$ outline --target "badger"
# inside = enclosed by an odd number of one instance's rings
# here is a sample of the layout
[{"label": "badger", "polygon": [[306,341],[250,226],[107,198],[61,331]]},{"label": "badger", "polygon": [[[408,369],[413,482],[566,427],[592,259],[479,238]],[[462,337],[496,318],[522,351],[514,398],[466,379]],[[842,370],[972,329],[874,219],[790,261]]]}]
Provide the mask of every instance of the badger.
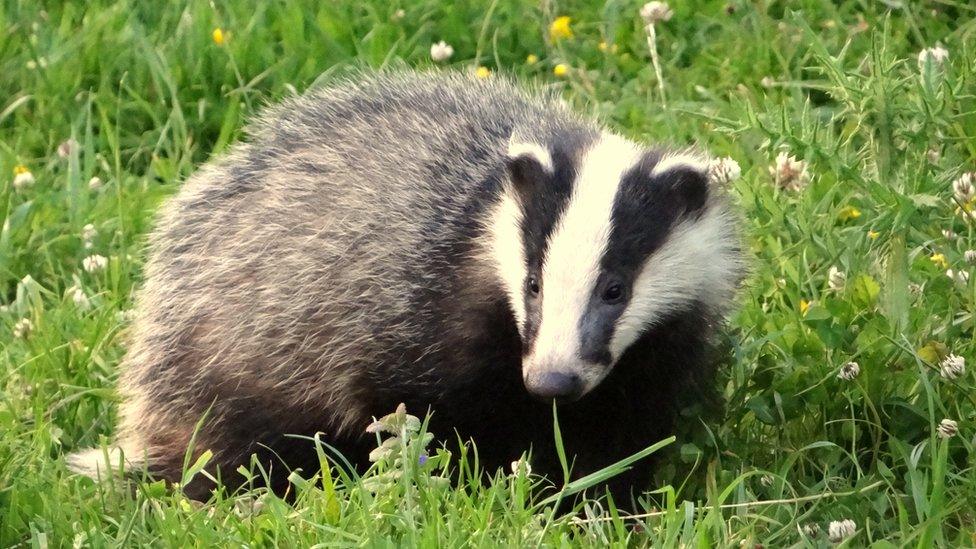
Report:
[{"label": "badger", "polygon": [[[212,451],[208,470],[229,487],[242,478],[235,470],[258,459],[276,490],[285,488],[288,469],[318,467],[310,438],[317,433],[355,467],[365,467],[375,440],[363,428],[403,403],[409,411],[430,414],[429,430],[448,441],[472,441],[485,470],[495,470],[530,451],[534,473],[563,478],[554,437],[553,406],[574,476],[589,474],[671,435],[678,410],[714,370],[710,343],[730,304],[742,270],[736,218],[727,193],[709,180],[707,159],[690,151],[642,146],[575,112],[557,97],[500,77],[481,79],[454,73],[400,71],[362,74],[285,101],[257,118],[246,141],[192,175],[162,210],[153,233],[119,384],[123,402],[114,450],[91,449],[69,457],[72,469],[95,477],[118,461],[170,482],[179,482],[187,459]],[[641,465],[612,480],[609,488],[619,494],[649,486],[652,467]],[[205,500],[215,485],[201,476],[182,489],[191,497]]]}]

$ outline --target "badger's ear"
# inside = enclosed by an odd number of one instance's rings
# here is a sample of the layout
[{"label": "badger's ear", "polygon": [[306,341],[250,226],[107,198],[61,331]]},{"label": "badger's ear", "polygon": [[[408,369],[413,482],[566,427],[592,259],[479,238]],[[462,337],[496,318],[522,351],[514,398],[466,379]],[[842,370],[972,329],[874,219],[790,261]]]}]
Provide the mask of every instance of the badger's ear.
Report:
[{"label": "badger's ear", "polygon": [[520,194],[525,193],[537,185],[543,184],[551,178],[554,169],[551,155],[547,149],[539,144],[512,140],[509,144],[506,161],[506,169],[514,189]]},{"label": "badger's ear", "polygon": [[708,161],[696,156],[681,154],[665,156],[651,170],[651,179],[658,185],[672,196],[674,200],[683,205],[686,213],[695,213],[702,209],[707,202],[709,190]]}]

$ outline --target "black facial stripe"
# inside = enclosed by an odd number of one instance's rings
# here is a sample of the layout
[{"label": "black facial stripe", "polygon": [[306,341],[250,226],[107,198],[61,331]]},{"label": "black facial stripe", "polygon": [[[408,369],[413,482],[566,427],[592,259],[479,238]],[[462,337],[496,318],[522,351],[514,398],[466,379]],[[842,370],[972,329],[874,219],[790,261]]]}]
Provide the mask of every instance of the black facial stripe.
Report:
[{"label": "black facial stripe", "polygon": [[580,343],[585,355],[584,359],[594,362],[609,364],[611,357],[609,345],[614,333],[614,327],[625,306],[607,307],[602,298],[605,287],[613,281],[619,281],[629,292],[640,268],[648,257],[661,247],[675,226],[684,219],[699,215],[706,204],[708,189],[706,175],[690,167],[678,165],[652,177],[652,169],[661,159],[660,153],[647,153],[635,167],[622,176],[611,217],[612,228],[607,248],[601,260],[602,271],[580,322]]},{"label": "black facial stripe", "polygon": [[[521,227],[527,270],[530,275],[540,272],[548,247],[548,241],[558,221],[567,207],[572,192],[577,170],[575,164],[569,156],[559,151],[552,151],[554,173],[545,175],[547,181],[539,181],[531,193],[525,193],[520,197],[523,211]],[[541,320],[541,308],[532,304],[540,302],[545,292],[544,286],[538,296],[533,296],[524,285],[523,292],[526,315],[524,330],[525,344],[523,348],[528,352],[537,333]]]},{"label": "black facial stripe", "polygon": [[619,282],[626,286],[630,281],[619,276],[616,272],[607,270],[604,266],[604,271],[600,274],[587,304],[579,326],[581,358],[586,361],[610,366],[612,357],[609,346],[615,330],[616,321],[626,308],[626,300],[612,305],[606,303],[603,299],[604,290],[610,283]]},{"label": "black facial stripe", "polygon": [[554,171],[552,175],[543,175],[548,180],[539,182],[532,191],[520,197],[523,213],[521,225],[526,261],[530,271],[538,269],[542,264],[548,244],[548,240],[558,221],[567,207],[573,188],[573,182],[576,176],[576,168],[566,156],[559,153],[553,153]]},{"label": "black facial stripe", "polygon": [[680,164],[652,177],[651,173],[655,164],[660,160],[660,154],[648,153],[640,163],[623,176],[611,217],[612,229],[607,249],[601,261],[603,269],[615,273],[622,278],[625,284],[632,282],[644,260],[656,251],[665,241],[674,227],[683,220],[700,215],[706,203],[708,191],[707,175],[693,168]]},{"label": "black facial stripe", "polygon": [[623,307],[616,311],[607,310],[600,301],[599,295],[592,297],[587,305],[587,309],[580,320],[579,332],[580,336],[580,358],[587,362],[611,366],[612,358],[609,347],[609,343],[613,335],[616,321],[622,311]]},{"label": "black facial stripe", "polygon": [[[595,132],[578,128],[550,128],[550,134],[539,143],[546,148],[550,154],[554,172],[550,174],[539,174],[547,180],[538,181],[536,185],[523,186],[519,193],[519,199],[523,212],[521,228],[527,269],[530,274],[540,272],[547,252],[548,241],[557,223],[567,208],[578,172],[578,165],[582,154],[599,135]],[[544,298],[546,290],[543,283],[539,296],[533,297],[524,285],[522,291],[527,318],[523,330],[524,343],[523,348],[526,353],[530,351],[541,322],[541,309],[539,305]]]}]

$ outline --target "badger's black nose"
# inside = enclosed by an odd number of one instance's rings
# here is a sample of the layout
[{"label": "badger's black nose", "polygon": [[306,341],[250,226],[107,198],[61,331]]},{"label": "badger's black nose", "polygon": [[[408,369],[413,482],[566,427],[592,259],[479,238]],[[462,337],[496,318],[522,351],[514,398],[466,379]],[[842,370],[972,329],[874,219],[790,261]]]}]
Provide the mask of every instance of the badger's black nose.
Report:
[{"label": "badger's black nose", "polygon": [[579,376],[573,373],[552,371],[529,374],[524,381],[528,391],[538,398],[546,400],[573,401],[579,398],[582,394],[583,384]]}]

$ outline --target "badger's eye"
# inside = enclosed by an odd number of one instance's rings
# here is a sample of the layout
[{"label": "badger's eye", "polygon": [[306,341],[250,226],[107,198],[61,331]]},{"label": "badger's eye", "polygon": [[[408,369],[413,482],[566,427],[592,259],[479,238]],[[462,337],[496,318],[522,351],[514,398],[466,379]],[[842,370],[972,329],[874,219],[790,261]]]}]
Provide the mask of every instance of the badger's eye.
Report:
[{"label": "badger's eye", "polygon": [[534,296],[538,296],[540,291],[540,286],[538,281],[535,276],[529,276],[527,280],[527,287],[530,293]]},{"label": "badger's eye", "polygon": [[611,304],[618,303],[623,299],[624,293],[622,286],[618,283],[612,283],[605,288],[602,298],[605,303]]}]

